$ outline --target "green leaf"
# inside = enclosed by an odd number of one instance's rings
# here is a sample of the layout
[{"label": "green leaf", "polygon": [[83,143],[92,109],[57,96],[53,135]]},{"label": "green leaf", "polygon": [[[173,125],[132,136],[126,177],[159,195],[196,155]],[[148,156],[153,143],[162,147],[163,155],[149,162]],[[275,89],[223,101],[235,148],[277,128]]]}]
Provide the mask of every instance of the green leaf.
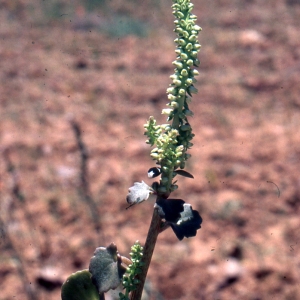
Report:
[{"label": "green leaf", "polygon": [[70,275],[62,286],[61,295],[61,299],[64,300],[99,300],[99,294],[96,287],[95,286],[92,282],[91,277],[91,273],[87,270],[83,270],[77,272]]},{"label": "green leaf", "polygon": [[189,178],[194,178],[194,176],[188,172],[183,170],[175,170],[174,172],[178,174],[179,175]]}]

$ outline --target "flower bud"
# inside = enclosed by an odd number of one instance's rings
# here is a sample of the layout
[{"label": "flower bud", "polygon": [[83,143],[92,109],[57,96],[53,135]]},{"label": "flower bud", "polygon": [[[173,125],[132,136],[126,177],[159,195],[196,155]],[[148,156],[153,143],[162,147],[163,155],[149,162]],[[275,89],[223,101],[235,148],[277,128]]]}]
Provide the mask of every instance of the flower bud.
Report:
[{"label": "flower bud", "polygon": [[172,95],[173,94],[168,94],[168,96],[167,96],[170,101],[172,101],[176,100],[176,96]]},{"label": "flower bud", "polygon": [[150,154],[151,158],[156,159],[160,158],[159,157],[158,153],[152,153]]},{"label": "flower bud", "polygon": [[180,80],[174,79],[173,82],[176,86],[180,86],[182,83]]},{"label": "flower bud", "polygon": [[196,51],[197,50],[201,48],[201,45],[197,43],[193,45],[193,47]]},{"label": "flower bud", "polygon": [[192,35],[187,39],[192,42],[196,41],[197,37],[196,35]]},{"label": "flower bud", "polygon": [[194,69],[193,68],[192,72],[194,76],[200,75],[199,74],[198,70]]},{"label": "flower bud", "polygon": [[[186,22],[185,21],[181,19],[179,23],[182,28],[185,28],[186,26]],[[184,37],[185,37],[185,36],[183,33]]]},{"label": "flower bud", "polygon": [[184,14],[180,11],[177,11],[177,17],[180,18],[184,18]]},{"label": "flower bud", "polygon": [[194,25],[193,29],[197,31],[202,31],[202,28],[200,26],[196,25]]},{"label": "flower bud", "polygon": [[164,167],[163,165],[162,170],[167,173],[168,171],[169,173],[169,167],[165,166]]},{"label": "flower bud", "polygon": [[180,48],[177,48],[175,51],[176,54],[180,55],[182,51]]},{"label": "flower bud", "polygon": [[167,89],[167,93],[174,95],[176,94],[176,89],[174,87],[170,87]]},{"label": "flower bud", "polygon": [[188,71],[186,69],[182,69],[180,74],[185,77],[186,76],[188,75]]},{"label": "flower bud", "polygon": [[187,39],[189,36],[189,35],[188,31],[182,31],[181,33],[184,37],[185,38]]},{"label": "flower bud", "polygon": [[179,89],[178,94],[181,95],[185,95],[185,89],[181,89],[183,88]]},{"label": "flower bud", "polygon": [[193,79],[191,78],[187,78],[186,80],[186,84],[189,86],[193,83]]},{"label": "flower bud", "polygon": [[185,53],[181,53],[180,56],[181,59],[186,60],[188,59],[188,55]]},{"label": "flower bud", "polygon": [[171,112],[173,112],[173,109],[170,109],[166,108],[168,109],[163,109],[162,112],[162,114],[166,115],[170,115]]},{"label": "flower bud", "polygon": [[186,41],[183,39],[179,39],[178,44],[182,45],[180,46],[185,46],[186,45]]},{"label": "flower bud", "polygon": [[192,51],[190,55],[194,58],[198,58],[197,57],[199,51]]},{"label": "flower bud", "polygon": [[173,109],[179,108],[178,107],[178,103],[174,101],[173,100],[170,104]]},{"label": "flower bud", "polygon": [[195,62],[191,59],[188,59],[186,63],[188,66],[192,66],[194,63]]}]

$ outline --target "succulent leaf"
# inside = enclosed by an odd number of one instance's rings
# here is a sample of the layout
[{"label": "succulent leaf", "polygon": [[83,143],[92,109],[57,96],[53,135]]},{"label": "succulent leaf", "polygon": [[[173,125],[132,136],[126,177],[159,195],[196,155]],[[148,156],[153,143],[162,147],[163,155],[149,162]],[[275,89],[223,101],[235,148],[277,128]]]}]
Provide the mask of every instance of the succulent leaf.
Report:
[{"label": "succulent leaf", "polygon": [[121,257],[118,252],[115,244],[111,243],[107,248],[103,247],[96,248],[93,256],[90,261],[89,270],[92,275],[92,280],[98,290],[99,294],[106,292],[111,289],[116,289],[121,282],[122,277],[126,271],[126,264],[124,264]]},{"label": "succulent leaf", "polygon": [[61,299],[64,300],[99,300],[99,294],[96,287],[93,283],[91,277],[91,273],[87,270],[83,270],[72,274],[67,279],[62,286],[61,293]]}]

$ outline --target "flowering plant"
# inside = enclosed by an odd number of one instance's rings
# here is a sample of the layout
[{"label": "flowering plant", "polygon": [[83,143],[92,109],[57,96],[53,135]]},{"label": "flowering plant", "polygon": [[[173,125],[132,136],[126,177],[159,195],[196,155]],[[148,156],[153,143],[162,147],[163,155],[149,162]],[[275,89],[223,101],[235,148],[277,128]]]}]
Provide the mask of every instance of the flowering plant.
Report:
[{"label": "flowering plant", "polygon": [[[176,175],[193,178],[192,174],[184,170],[187,160],[192,156],[187,152],[193,145],[191,141],[194,136],[191,125],[187,119],[194,115],[189,106],[193,95],[198,92],[194,85],[196,81],[195,77],[199,74],[196,69],[199,65],[198,54],[201,47],[198,41],[198,35],[201,29],[195,22],[198,18],[191,13],[194,5],[188,0],[173,0],[173,14],[175,18],[176,47],[175,52],[178,57],[171,63],[175,66],[174,73],[170,77],[172,82],[167,90],[168,100],[168,108],[162,109],[162,114],[167,115],[167,124],[158,125],[156,121],[152,115],[145,125],[145,134],[148,138],[146,142],[153,147],[150,155],[157,165],[148,170],[148,177],[153,178],[160,176],[160,180],[154,182],[149,187],[144,181],[134,183],[127,196],[128,208],[147,200],[150,194],[156,194],[156,199],[152,219],[144,248],[137,241],[131,249],[131,260],[122,256],[118,253],[117,248],[113,243],[106,248],[102,247],[97,248],[90,263],[89,271],[81,271],[71,275],[62,287],[62,300],[75,300],[79,293],[82,300],[97,299],[104,299],[104,292],[115,288],[122,282],[125,290],[125,294],[120,293],[120,299],[140,300],[146,276],[151,260],[158,234],[170,226],[179,240],[190,237],[195,236],[202,223],[202,219],[198,212],[192,209],[192,206],[181,199],[170,199],[170,194],[178,188]],[[86,297],[83,296],[82,286],[86,287]]]}]

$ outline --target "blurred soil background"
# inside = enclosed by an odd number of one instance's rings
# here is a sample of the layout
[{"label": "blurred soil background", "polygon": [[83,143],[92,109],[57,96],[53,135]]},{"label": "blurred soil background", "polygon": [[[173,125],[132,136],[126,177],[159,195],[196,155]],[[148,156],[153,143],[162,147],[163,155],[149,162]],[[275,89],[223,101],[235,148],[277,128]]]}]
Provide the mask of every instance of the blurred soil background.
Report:
[{"label": "blurred soil background", "polygon": [[[167,102],[166,92],[173,69],[171,62],[175,59],[173,24],[170,1],[147,0],[143,1],[63,0],[32,1],[28,0],[0,0],[0,7],[0,181],[0,237],[0,299],[59,300],[61,283],[73,272],[87,268],[95,248],[115,242],[121,255],[128,256],[132,244],[139,239],[144,244],[155,198],[125,211],[128,188],[136,181],[152,182],[147,176],[147,170],[155,165],[149,156],[150,149],[145,140],[143,125],[151,114],[164,124],[166,117],[159,114]],[[300,299],[300,216],[300,0],[224,0],[206,1],[194,0],[198,23],[203,29],[199,37],[202,48],[199,57],[201,61],[197,86],[199,93],[193,97],[191,108],[195,114],[190,123],[196,136],[187,169],[196,179],[178,178],[179,189],[173,194],[173,198],[182,198],[198,210],[203,218],[203,224],[196,237],[179,242],[171,230],[164,231],[159,237],[150,269],[144,299],[194,300],[241,299],[250,300],[273,299],[293,300]],[[117,299],[118,291],[107,293],[107,300]]]}]

